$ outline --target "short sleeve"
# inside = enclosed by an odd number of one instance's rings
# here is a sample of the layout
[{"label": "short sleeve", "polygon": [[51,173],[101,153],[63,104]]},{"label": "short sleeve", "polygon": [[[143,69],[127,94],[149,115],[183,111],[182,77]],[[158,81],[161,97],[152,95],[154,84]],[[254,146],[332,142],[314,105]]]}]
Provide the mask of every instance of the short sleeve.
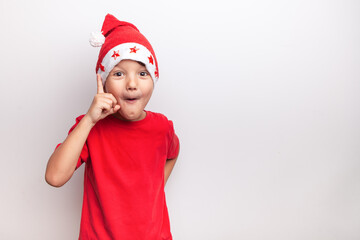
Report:
[{"label": "short sleeve", "polygon": [[[83,164],[81,163],[87,162],[89,157],[89,153],[87,143],[86,141],[85,143],[82,150],[80,154],[80,156],[77,163],[76,168],[77,169]],[[80,121],[84,116],[85,115],[82,115],[76,118],[76,122],[70,129],[68,133],[69,135],[79,123]],[[61,143],[56,146],[55,151],[61,144]]]},{"label": "short sleeve", "polygon": [[180,145],[178,137],[175,133],[172,121],[169,121],[169,131],[168,140],[169,138],[168,150],[167,159],[174,159],[178,156],[179,152],[179,149]]}]

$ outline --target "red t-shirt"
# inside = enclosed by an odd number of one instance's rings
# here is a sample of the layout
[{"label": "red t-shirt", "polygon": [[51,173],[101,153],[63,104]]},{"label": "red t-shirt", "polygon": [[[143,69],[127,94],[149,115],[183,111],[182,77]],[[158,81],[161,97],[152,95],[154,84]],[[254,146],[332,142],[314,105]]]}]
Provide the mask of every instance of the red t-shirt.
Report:
[{"label": "red t-shirt", "polygon": [[[84,240],[113,240],[117,239],[124,240],[171,240],[170,224],[165,197],[164,186],[164,168],[166,160],[176,158],[179,151],[179,141],[174,131],[173,123],[162,114],[146,111],[147,115],[143,120],[132,122],[122,121],[111,115],[100,121],[93,127],[82,150],[78,163],[77,168],[85,161],[83,205],[79,239]],[[76,124],[70,129],[69,134],[75,127],[84,115],[76,118]]]}]

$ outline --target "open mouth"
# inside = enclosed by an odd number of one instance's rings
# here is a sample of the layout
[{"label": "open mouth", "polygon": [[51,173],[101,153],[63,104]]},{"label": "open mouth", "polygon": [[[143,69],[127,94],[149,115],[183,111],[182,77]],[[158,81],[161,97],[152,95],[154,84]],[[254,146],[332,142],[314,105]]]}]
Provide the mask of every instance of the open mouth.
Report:
[{"label": "open mouth", "polygon": [[125,98],[124,100],[129,103],[133,103],[137,101],[139,98],[134,98],[130,97],[132,98],[128,97],[130,98]]}]

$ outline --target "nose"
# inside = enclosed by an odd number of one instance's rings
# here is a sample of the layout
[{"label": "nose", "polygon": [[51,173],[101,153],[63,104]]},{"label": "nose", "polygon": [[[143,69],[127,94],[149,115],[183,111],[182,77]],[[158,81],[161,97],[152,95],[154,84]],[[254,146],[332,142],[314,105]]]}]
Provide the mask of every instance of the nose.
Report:
[{"label": "nose", "polygon": [[136,90],[137,88],[137,80],[136,76],[132,75],[130,75],[129,77],[128,75],[127,84],[127,90]]}]

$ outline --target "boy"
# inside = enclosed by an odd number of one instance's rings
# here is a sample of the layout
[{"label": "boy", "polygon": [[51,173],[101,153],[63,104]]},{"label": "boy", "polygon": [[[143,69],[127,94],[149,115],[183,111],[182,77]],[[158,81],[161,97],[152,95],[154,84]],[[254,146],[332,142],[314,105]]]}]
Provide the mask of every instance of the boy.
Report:
[{"label": "boy", "polygon": [[70,130],[68,136],[63,143],[58,145],[48,162],[45,178],[50,185],[57,187],[64,185],[80,165],[85,162],[83,207],[81,221],[79,239],[94,239],[105,240],[110,239],[133,240],[171,240],[172,238],[164,191],[164,187],[176,161],[179,151],[179,141],[174,131],[173,124],[164,115],[144,110],[153,92],[154,84],[158,78],[158,69],[155,54],[150,44],[133,24],[117,20],[114,16],[108,14],[103,22],[101,38],[90,40],[93,46],[102,46],[100,52],[96,68],[97,76],[97,93],[87,113],[77,118],[76,123]]}]

